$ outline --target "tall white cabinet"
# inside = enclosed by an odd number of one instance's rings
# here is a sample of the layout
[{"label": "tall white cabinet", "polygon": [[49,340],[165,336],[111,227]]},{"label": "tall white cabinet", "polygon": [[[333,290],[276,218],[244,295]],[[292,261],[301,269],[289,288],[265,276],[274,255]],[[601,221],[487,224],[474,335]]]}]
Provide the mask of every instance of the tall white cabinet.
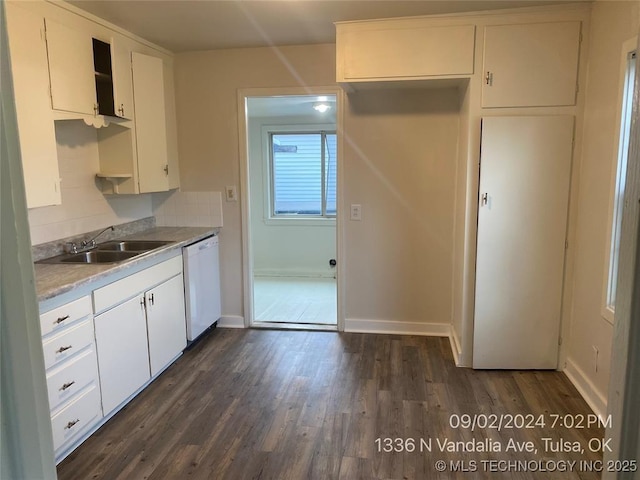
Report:
[{"label": "tall white cabinet", "polygon": [[555,369],[557,365],[563,282],[574,121],[573,116],[550,116],[484,117],[482,123],[482,132],[476,273],[474,354],[473,368],[522,369]]},{"label": "tall white cabinet", "polygon": [[54,124],[49,95],[49,79],[44,17],[12,3],[5,3],[7,18],[7,26],[11,59],[18,132],[26,188],[27,206],[30,208],[61,204],[60,182]]},{"label": "tall white cabinet", "polygon": [[136,116],[136,132],[137,158],[140,193],[146,192],[165,191],[169,189],[169,173],[165,103],[163,63],[159,58],[133,52],[131,57],[132,62],[134,97]]}]

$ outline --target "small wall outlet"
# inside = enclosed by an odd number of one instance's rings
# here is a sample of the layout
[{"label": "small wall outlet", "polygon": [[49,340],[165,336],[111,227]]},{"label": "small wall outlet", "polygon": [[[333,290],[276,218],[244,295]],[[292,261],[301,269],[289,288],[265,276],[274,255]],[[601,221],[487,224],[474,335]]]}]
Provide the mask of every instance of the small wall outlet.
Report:
[{"label": "small wall outlet", "polygon": [[233,202],[237,201],[237,193],[236,186],[227,186],[225,187],[225,191],[226,201],[229,202]]},{"label": "small wall outlet", "polygon": [[360,204],[351,204],[350,211],[350,219],[353,221],[358,221],[362,220],[362,208]]}]

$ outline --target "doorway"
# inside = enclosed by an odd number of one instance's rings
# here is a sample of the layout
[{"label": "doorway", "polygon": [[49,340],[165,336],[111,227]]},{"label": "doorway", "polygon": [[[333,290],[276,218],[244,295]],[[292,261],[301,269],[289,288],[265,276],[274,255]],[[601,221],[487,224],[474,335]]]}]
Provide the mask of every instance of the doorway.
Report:
[{"label": "doorway", "polygon": [[338,322],[337,297],[337,189],[338,171],[337,94],[271,95],[245,97],[246,131],[247,215],[246,222],[249,266],[245,282],[249,295],[249,324],[256,327],[336,330]]}]

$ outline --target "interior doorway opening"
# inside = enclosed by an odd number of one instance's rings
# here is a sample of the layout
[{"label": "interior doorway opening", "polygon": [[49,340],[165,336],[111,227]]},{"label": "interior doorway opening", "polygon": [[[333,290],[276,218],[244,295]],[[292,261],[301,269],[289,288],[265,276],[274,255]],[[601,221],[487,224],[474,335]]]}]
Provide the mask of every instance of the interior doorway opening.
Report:
[{"label": "interior doorway opening", "polygon": [[338,157],[336,109],[336,94],[322,95],[287,95],[246,97],[246,115],[248,182],[248,222],[251,265],[249,279],[252,300],[250,325],[260,327],[328,329],[334,331],[337,327],[337,196]]}]

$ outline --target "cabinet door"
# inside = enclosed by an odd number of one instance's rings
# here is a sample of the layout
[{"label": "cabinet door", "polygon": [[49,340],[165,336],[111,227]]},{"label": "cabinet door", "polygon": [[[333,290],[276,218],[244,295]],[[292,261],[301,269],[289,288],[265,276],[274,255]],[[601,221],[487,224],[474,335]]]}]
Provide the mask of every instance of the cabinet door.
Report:
[{"label": "cabinet door", "polygon": [[131,51],[123,42],[120,38],[113,37],[110,44],[111,48],[112,72],[114,95],[114,101],[116,113],[119,117],[130,119],[134,119],[133,89],[131,67]]},{"label": "cabinet door", "polygon": [[46,23],[47,46],[52,100],[52,108],[59,110],[94,115],[97,107],[96,96],[92,39],[90,35],[55,22],[47,18]]},{"label": "cabinet door", "polygon": [[132,52],[132,59],[136,139],[138,162],[138,177],[140,193],[168,190],[168,169],[166,120],[163,73],[163,61],[159,58]]},{"label": "cabinet door", "polygon": [[7,18],[7,26],[19,138],[26,192],[27,204],[29,208],[61,204],[61,196],[59,186],[59,174],[54,124],[50,103],[47,52],[44,34],[44,18],[11,3],[5,3]]},{"label": "cabinet door", "polygon": [[151,375],[154,376],[170,363],[186,346],[186,327],[184,301],[184,295],[183,276],[180,274],[154,288],[146,293],[147,313],[147,323],[149,343],[149,352],[151,371]]},{"label": "cabinet door", "polygon": [[[462,25],[460,26],[429,26],[418,28],[390,28],[383,26],[379,28],[368,30],[348,31],[339,37],[339,52],[338,81],[364,79],[390,79],[406,77],[422,77],[456,75],[469,75],[473,73],[473,67],[475,36],[475,25]],[[340,78],[342,71],[344,78]]]},{"label": "cabinet door", "polygon": [[574,105],[576,100],[577,80],[581,22],[567,22],[490,26],[485,27],[484,62],[482,101],[482,107],[554,106]]},{"label": "cabinet door", "polygon": [[491,369],[556,369],[558,360],[557,355],[561,308],[574,120],[571,116],[491,117],[482,119],[482,139],[480,181],[481,202],[478,213],[477,253],[473,361],[474,368]]},{"label": "cabinet door", "polygon": [[144,301],[144,295],[139,295],[95,317],[95,332],[103,407],[104,413],[108,414],[141,387],[150,377]]}]

